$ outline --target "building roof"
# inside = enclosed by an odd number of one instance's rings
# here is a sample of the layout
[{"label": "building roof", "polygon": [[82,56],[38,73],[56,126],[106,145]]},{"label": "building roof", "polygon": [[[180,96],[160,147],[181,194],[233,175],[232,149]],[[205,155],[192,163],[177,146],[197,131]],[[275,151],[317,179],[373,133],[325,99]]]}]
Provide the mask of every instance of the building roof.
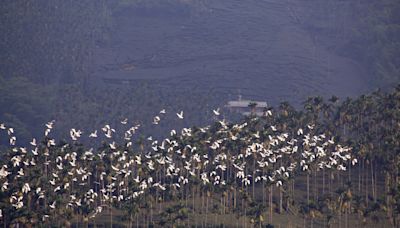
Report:
[{"label": "building roof", "polygon": [[257,103],[256,108],[264,108],[268,107],[267,104],[267,102],[260,101],[244,100],[240,100],[236,101],[229,101],[226,107],[230,108],[234,108],[249,107],[250,102],[251,103],[255,103],[256,105]]},{"label": "building roof", "polygon": [[242,112],[242,115],[248,116],[253,115],[259,116],[263,116],[265,114],[262,112],[257,112],[251,113],[253,112]]}]

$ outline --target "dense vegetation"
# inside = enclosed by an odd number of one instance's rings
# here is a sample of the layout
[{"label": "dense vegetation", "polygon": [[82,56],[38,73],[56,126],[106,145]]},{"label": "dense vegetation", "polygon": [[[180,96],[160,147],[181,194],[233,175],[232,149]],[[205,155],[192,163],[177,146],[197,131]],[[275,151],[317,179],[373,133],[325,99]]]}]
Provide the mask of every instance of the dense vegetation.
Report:
[{"label": "dense vegetation", "polygon": [[396,1],[385,0],[383,1],[372,1],[368,4],[357,4],[355,12],[358,19],[356,27],[359,28],[354,30],[349,43],[347,47],[353,47],[358,55],[362,56],[367,66],[377,75],[379,79],[391,83],[398,82],[400,73],[400,42],[398,38],[400,35],[400,17],[398,13],[400,9],[400,4]]},{"label": "dense vegetation", "polygon": [[[47,123],[43,140],[33,140],[28,147],[19,147],[12,128],[1,125],[3,138],[8,136],[10,148],[2,154],[1,183],[2,221],[5,225],[16,224],[36,224],[41,223],[66,226],[76,223],[113,223],[121,225],[153,225],[166,226],[219,225],[226,216],[240,226],[250,225],[285,224],[282,220],[273,218],[284,215],[292,221],[302,218],[304,226],[322,225],[329,226],[347,226],[351,224],[363,226],[372,222],[389,223],[397,227],[399,220],[399,208],[400,186],[398,182],[400,122],[400,85],[391,93],[377,92],[341,102],[335,96],[326,102],[320,97],[309,98],[304,104],[304,109],[298,111],[285,102],[276,108],[266,109],[263,117],[251,116],[235,124],[219,120],[210,126],[185,128],[179,133],[172,131],[170,136],[160,141],[150,138],[146,139],[137,135],[139,126],[128,120],[120,123],[124,130],[123,139],[118,144],[118,132],[108,125],[91,134],[77,129],[70,129],[70,140],[57,142],[52,137],[52,131],[57,127],[56,122]],[[165,114],[160,111],[160,123],[155,116],[153,127],[157,127],[168,115],[174,116],[177,123],[182,120],[169,111]],[[214,118],[222,118],[216,109]],[[91,147],[100,141],[101,145],[96,148]],[[117,222],[122,218],[126,223]],[[82,144],[85,139],[91,141]]]},{"label": "dense vegetation", "polygon": [[316,35],[320,35],[330,37],[334,37],[333,42],[326,44],[328,48],[362,63],[369,73],[375,76],[375,80],[371,81],[374,85],[383,86],[387,86],[398,82],[400,73],[399,69],[400,65],[400,44],[399,40],[400,32],[400,16],[399,18],[400,2],[393,0],[352,1],[340,1],[332,0],[323,2],[315,1],[310,1],[306,4],[317,4],[321,11],[315,11],[309,12],[308,17],[302,18],[304,26]]}]

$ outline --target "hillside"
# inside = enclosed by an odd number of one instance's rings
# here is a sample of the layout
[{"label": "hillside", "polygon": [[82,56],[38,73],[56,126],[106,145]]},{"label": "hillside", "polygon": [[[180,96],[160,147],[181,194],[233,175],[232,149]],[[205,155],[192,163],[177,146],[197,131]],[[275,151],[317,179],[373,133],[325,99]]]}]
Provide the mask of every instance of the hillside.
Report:
[{"label": "hillside", "polygon": [[327,13],[321,4],[311,4],[307,2],[270,0],[266,1],[255,0],[239,1],[219,0],[215,1],[203,1],[202,7],[172,1],[168,4],[139,4],[132,6],[123,7],[113,13],[114,25],[109,39],[104,43],[100,44],[95,53],[95,77],[120,80],[147,80],[165,89],[188,88],[200,88],[206,93],[212,89],[236,98],[239,89],[244,96],[266,100],[274,105],[282,101],[298,102],[311,95],[328,95],[337,94],[344,97],[358,95],[369,90],[372,76],[361,63],[353,59],[339,55],[335,49],[343,44],[343,39],[338,32],[313,30],[309,28],[334,26],[338,17],[350,21],[352,15],[341,12],[350,6],[337,3],[338,7]]}]

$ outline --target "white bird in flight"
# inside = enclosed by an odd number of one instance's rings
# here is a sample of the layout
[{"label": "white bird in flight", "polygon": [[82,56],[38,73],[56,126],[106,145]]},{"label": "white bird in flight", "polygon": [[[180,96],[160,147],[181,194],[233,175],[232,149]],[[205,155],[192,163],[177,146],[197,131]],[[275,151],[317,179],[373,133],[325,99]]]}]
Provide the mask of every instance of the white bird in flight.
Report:
[{"label": "white bird in flight", "polygon": [[89,137],[92,138],[97,138],[97,130],[96,130],[90,134]]},{"label": "white bird in flight", "polygon": [[126,118],[120,122],[122,123],[120,124],[126,125],[128,123],[128,119]]},{"label": "white bird in flight", "polygon": [[179,119],[183,119],[184,118],[183,111],[179,112],[181,113],[176,113],[176,115],[177,115]]},{"label": "white bird in flight", "polygon": [[53,127],[53,125],[55,121],[53,120],[49,122],[45,125],[48,129],[52,129]]},{"label": "white bird in flight", "polygon": [[155,116],[153,119],[153,124],[157,125],[159,122],[160,121],[160,117],[159,116]]},{"label": "white bird in flight", "polygon": [[53,202],[53,203],[48,206],[52,209],[55,209],[56,203],[56,201]]},{"label": "white bird in flight", "polygon": [[9,141],[10,145],[13,146],[15,145],[16,141],[16,137],[14,136],[12,136]]},{"label": "white bird in flight", "polygon": [[299,130],[298,128],[297,135],[302,135],[303,134],[303,130],[300,128]]},{"label": "white bird in flight", "polygon": [[32,146],[37,146],[37,143],[35,138],[34,137],[30,143]]},{"label": "white bird in flight", "polygon": [[220,114],[220,109],[218,108],[215,110],[213,110],[214,115],[219,116]]}]

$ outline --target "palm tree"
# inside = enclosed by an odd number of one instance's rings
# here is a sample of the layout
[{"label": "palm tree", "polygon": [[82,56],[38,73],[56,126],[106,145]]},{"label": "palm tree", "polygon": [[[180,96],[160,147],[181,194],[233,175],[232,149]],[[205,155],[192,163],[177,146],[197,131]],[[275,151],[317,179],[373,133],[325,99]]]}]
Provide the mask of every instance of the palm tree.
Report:
[{"label": "palm tree", "polygon": [[256,111],[257,103],[253,102],[250,102],[248,105],[249,109],[250,108],[252,116],[253,115],[255,115]]}]

